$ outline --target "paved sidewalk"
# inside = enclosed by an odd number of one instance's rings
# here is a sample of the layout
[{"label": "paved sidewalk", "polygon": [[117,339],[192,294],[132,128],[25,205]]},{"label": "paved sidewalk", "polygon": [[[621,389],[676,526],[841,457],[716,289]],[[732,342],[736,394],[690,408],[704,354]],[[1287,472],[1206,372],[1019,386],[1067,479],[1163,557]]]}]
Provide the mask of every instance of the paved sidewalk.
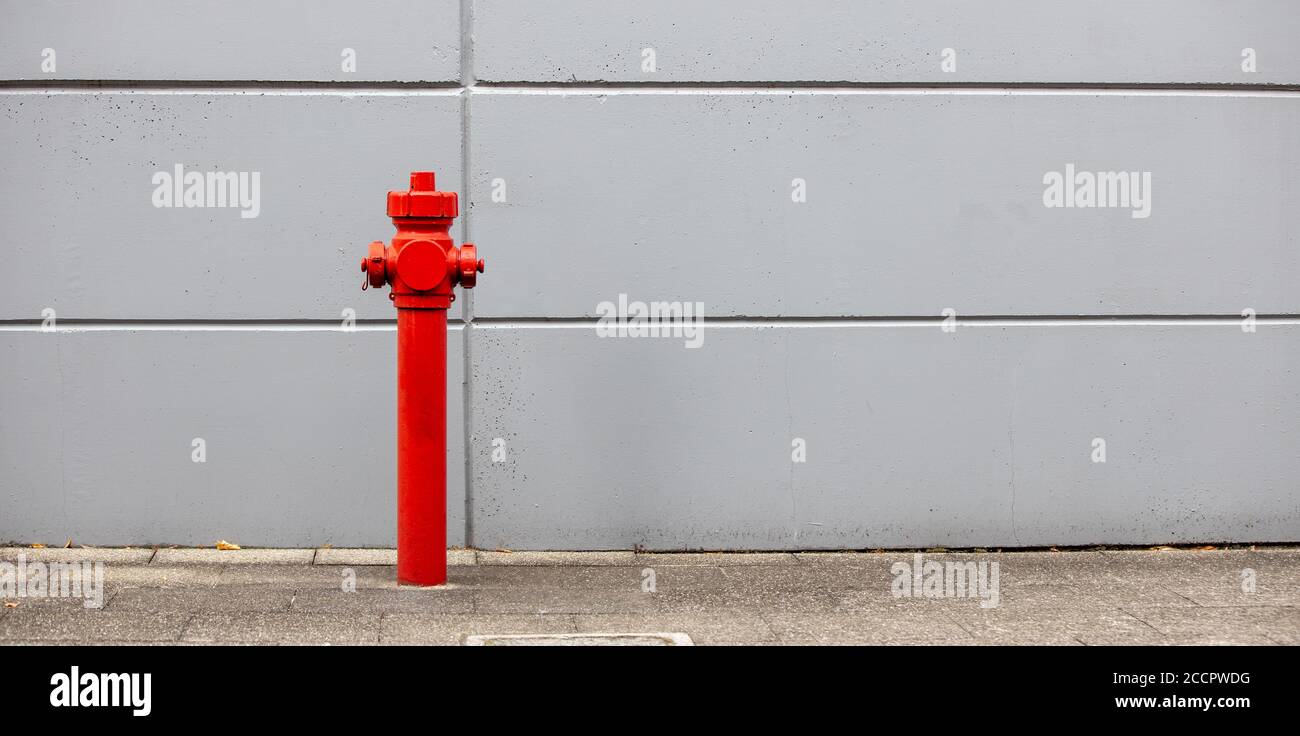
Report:
[{"label": "paved sidewalk", "polygon": [[923,554],[919,570],[912,552],[869,553],[643,554],[628,552],[554,553],[452,551],[449,586],[437,589],[400,588],[394,583],[393,550],[5,549],[1,548],[0,587],[18,559],[34,562],[104,562],[103,609],[85,609],[81,598],[11,597],[0,611],[0,643],[54,643],[461,644],[468,635],[677,632],[703,644],[1300,644],[1300,549],[1150,550]]}]

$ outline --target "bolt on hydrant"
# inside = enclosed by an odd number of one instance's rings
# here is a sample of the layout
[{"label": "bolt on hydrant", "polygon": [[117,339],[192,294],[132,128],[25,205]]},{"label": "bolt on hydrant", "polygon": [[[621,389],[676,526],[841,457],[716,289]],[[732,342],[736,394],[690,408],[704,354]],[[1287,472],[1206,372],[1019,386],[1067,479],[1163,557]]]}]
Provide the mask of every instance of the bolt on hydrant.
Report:
[{"label": "bolt on hydrant", "polygon": [[398,311],[397,410],[398,555],[397,574],[399,583],[428,586],[444,584],[447,580],[446,421],[447,310],[455,299],[452,287],[472,288],[484,266],[472,244],[455,245],[448,231],[459,210],[456,192],[436,192],[434,172],[412,172],[409,191],[390,191],[387,196],[387,212],[397,230],[390,246],[375,240],[360,265],[366,275],[361,288],[391,286],[390,297]]}]

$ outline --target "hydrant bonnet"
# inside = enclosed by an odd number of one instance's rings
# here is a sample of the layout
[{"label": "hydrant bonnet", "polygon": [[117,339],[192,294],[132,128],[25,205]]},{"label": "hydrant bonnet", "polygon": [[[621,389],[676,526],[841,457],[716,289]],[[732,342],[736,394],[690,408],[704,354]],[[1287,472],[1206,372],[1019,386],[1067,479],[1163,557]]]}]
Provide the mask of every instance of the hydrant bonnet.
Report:
[{"label": "hydrant bonnet", "polygon": [[448,219],[458,217],[458,198],[456,192],[438,192],[435,187],[435,176],[433,172],[415,172],[411,174],[409,191],[389,191],[387,202],[387,213],[389,217],[442,218]]}]

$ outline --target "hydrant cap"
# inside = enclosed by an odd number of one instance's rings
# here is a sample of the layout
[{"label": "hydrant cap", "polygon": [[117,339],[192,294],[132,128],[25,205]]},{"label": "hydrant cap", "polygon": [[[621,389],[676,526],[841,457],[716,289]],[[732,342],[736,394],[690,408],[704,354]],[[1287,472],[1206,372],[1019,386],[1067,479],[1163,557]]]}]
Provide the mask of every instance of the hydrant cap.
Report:
[{"label": "hydrant cap", "polygon": [[458,201],[456,192],[442,192],[435,190],[435,172],[412,172],[410,178],[410,191],[389,191],[387,201],[387,212],[389,217],[446,218],[455,218],[458,214]]}]

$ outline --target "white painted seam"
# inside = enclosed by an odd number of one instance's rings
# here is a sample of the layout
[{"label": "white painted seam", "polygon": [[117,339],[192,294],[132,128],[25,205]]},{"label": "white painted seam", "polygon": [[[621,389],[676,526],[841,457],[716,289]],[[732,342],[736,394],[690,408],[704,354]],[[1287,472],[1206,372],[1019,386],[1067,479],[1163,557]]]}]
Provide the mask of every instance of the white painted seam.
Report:
[{"label": "white painted seam", "polygon": [[157,95],[268,96],[318,96],[341,97],[437,96],[454,97],[461,95],[465,89],[460,87],[403,89],[399,88],[330,87],[276,88],[246,87],[242,88],[214,87],[152,88],[144,87],[97,87],[55,88],[0,88],[0,95],[33,95],[40,96],[63,95]]},{"label": "white painted seam", "polygon": [[520,96],[617,96],[640,95],[739,96],[1005,96],[1227,97],[1234,98],[1276,97],[1300,99],[1300,90],[1222,89],[1147,89],[1143,88],[971,87],[706,87],[698,86],[668,87],[627,85],[618,87],[567,85],[545,86],[523,85],[519,86],[471,84],[459,87],[413,87],[409,88],[345,86],[267,87],[189,87],[161,88],[122,86],[52,87],[0,87],[0,95],[90,95],[113,94],[150,95],[310,96],[368,97],[373,96],[457,96],[462,94]]},{"label": "white painted seam", "polygon": [[[394,332],[396,323],[361,324],[345,329],[341,325],[325,323],[286,323],[172,324],[126,323],[63,324],[53,330],[44,330],[40,323],[0,324],[0,332],[147,332]],[[1055,327],[1111,327],[1126,326],[1149,327],[1191,327],[1238,328],[1243,318],[1227,316],[1219,318],[1139,317],[1111,318],[956,318],[956,324],[964,328]],[[933,329],[943,323],[943,317],[917,319],[827,319],[793,318],[759,320],[749,319],[703,319],[703,325],[711,329],[846,328],[908,328]],[[473,323],[476,329],[571,329],[592,330],[597,324],[596,318],[564,321],[509,320],[484,321],[481,317]],[[1293,327],[1300,326],[1300,317],[1277,317],[1261,316],[1254,319],[1256,325]],[[449,331],[463,331],[464,323],[448,322]]]},{"label": "white painted seam", "polygon": [[1300,98],[1300,90],[1262,90],[1194,89],[1095,88],[957,87],[950,88],[938,87],[710,87],[695,86],[669,87],[648,86],[639,88],[633,84],[615,87],[572,85],[539,86],[477,85],[466,87],[470,93],[488,95],[593,96],[649,95],[744,96],[889,95],[988,96],[1115,96],[1196,97],[1281,97]]},{"label": "white painted seam", "polygon": [[[343,332],[396,332],[396,323],[374,324],[357,324],[347,329],[338,324],[318,323],[295,324],[291,323],[223,324],[188,324],[184,323],[166,324],[142,323],[99,323],[95,324],[72,324],[58,325],[53,329],[44,329],[41,324],[0,324],[0,332],[42,332],[65,333],[92,332]],[[448,323],[448,331],[460,331],[464,326],[459,323]]]},{"label": "white painted seam", "polygon": [[[1168,317],[1084,318],[957,318],[955,323],[962,327],[992,327],[996,328],[1019,327],[1082,327],[1149,326],[1239,328],[1242,318],[1231,316],[1219,318],[1186,318]],[[730,319],[720,320],[705,318],[702,324],[709,329],[818,328],[907,328],[934,329],[943,323],[944,317],[917,319],[806,319],[796,318],[765,320]],[[545,321],[513,320],[485,321],[480,317],[474,323],[476,329],[593,329],[598,321],[594,318],[589,320]],[[1256,325],[1300,326],[1300,317],[1256,317]]]}]

